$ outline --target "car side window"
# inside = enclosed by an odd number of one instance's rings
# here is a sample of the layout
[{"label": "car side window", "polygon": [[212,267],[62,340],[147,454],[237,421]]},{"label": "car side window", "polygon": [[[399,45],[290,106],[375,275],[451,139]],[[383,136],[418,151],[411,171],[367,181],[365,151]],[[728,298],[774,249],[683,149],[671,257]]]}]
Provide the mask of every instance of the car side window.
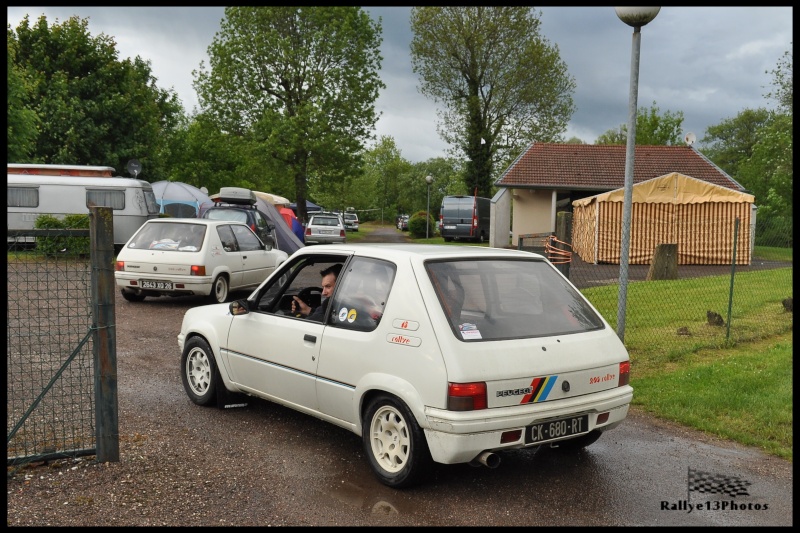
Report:
[{"label": "car side window", "polygon": [[230,226],[236,239],[239,251],[250,251],[263,250],[263,246],[256,235],[246,226]]},{"label": "car side window", "polygon": [[238,247],[237,242],[230,225],[222,225],[217,227],[217,231],[224,250],[227,252],[234,252],[238,251]]},{"label": "car side window", "polygon": [[342,272],[333,301],[331,312],[333,326],[360,331],[371,331],[378,327],[384,313],[396,271],[396,266],[392,263],[376,259],[355,257]]}]

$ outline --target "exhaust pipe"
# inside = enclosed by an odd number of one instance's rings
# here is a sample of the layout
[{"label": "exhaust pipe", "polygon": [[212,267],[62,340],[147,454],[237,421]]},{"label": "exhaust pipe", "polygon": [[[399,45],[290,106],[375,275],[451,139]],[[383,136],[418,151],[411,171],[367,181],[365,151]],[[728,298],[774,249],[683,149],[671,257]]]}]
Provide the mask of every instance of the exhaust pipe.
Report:
[{"label": "exhaust pipe", "polygon": [[485,451],[480,454],[477,458],[473,460],[471,464],[477,463],[492,469],[497,468],[499,465],[501,460],[499,456],[491,452]]}]

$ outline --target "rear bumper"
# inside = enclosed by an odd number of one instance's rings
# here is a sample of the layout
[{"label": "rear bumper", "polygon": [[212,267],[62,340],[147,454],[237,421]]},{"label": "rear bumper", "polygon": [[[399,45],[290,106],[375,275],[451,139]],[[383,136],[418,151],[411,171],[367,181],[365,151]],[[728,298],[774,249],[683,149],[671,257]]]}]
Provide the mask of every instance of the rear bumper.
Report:
[{"label": "rear bumper", "polygon": [[[554,402],[466,412],[456,412],[430,408],[425,409],[428,426],[424,430],[432,457],[436,462],[447,464],[470,462],[483,452],[530,447],[557,442],[561,439],[529,444],[525,443],[525,428],[532,424],[548,420],[588,414],[589,426],[583,435],[596,429],[603,431],[613,429],[626,418],[634,389],[627,386],[583,397]],[[501,434],[521,429],[521,438],[512,442],[501,443]],[[610,417],[603,424],[597,425],[597,415],[608,412]]]},{"label": "rear bumper", "polygon": [[208,276],[201,276],[184,279],[179,279],[159,278],[173,283],[173,290],[142,289],[140,282],[141,279],[147,279],[138,274],[115,272],[115,277],[116,285],[121,289],[134,291],[149,295],[207,295],[211,294],[212,288],[212,279]]}]

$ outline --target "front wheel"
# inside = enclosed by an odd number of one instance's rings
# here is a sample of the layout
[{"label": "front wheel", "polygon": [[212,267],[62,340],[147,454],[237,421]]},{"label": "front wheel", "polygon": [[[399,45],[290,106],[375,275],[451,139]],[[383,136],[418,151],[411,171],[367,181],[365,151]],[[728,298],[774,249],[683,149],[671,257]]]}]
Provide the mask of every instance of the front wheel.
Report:
[{"label": "front wheel", "polygon": [[229,293],[229,286],[227,277],[224,275],[220,275],[213,281],[210,297],[212,303],[224,303],[227,301]]},{"label": "front wheel", "polygon": [[181,359],[181,375],[184,388],[191,401],[197,405],[206,406],[213,404],[216,399],[216,382],[218,372],[214,358],[213,351],[205,340],[199,337],[193,337],[186,342]]},{"label": "front wheel", "polygon": [[388,395],[380,395],[372,400],[365,411],[362,423],[362,437],[365,451],[373,471],[381,483],[394,488],[403,488],[416,484],[427,470],[432,462],[424,434],[410,410],[402,401]]}]

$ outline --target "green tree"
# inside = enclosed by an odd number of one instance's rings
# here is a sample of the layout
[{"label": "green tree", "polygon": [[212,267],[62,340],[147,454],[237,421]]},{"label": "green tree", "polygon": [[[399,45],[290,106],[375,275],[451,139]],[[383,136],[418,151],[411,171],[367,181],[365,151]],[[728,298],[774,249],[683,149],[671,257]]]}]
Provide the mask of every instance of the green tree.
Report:
[{"label": "green tree", "polygon": [[294,194],[301,219],[307,219],[305,202],[312,186],[323,191],[341,189],[342,183],[358,169],[364,144],[370,137],[377,119],[374,103],[383,86],[378,74],[382,58],[379,53],[381,28],[360,7],[301,7],[227,7],[219,30],[209,48],[209,71],[203,63],[193,74],[201,108],[220,130],[237,137],[249,138],[265,156],[280,163],[294,183]]},{"label": "green tree", "polygon": [[406,185],[409,179],[411,164],[403,158],[392,137],[382,136],[374,147],[366,151],[364,155],[364,183],[372,185],[367,189],[371,191],[372,202],[368,205],[382,223],[394,220],[395,214],[407,212],[410,206],[409,201],[410,196]]},{"label": "green tree", "polygon": [[165,179],[166,171],[162,152],[172,129],[176,127],[183,110],[175,92],[157,88],[149,63],[138,57],[119,61],[114,39],[103,34],[93,38],[88,29],[88,19],[72,17],[60,24],[49,25],[43,15],[32,25],[26,15],[15,30],[8,29],[9,48],[13,47],[16,53],[9,57],[12,63],[9,73],[18,68],[31,89],[30,109],[38,116],[39,133],[29,158],[45,163],[107,165],[122,173],[130,159],[137,158],[142,162],[143,176],[150,180]]},{"label": "green tree", "polygon": [[777,110],[771,113],[765,125],[759,129],[753,144],[751,156],[740,164],[738,180],[753,193],[760,208],[759,216],[773,216],[785,218],[790,228],[793,212],[793,54],[787,50],[773,71],[773,90],[764,96],[777,102]]},{"label": "green tree", "polygon": [[703,146],[701,150],[704,155],[730,175],[734,177],[739,176],[739,166],[753,155],[753,147],[770,116],[770,112],[763,107],[755,110],[745,109],[732,119],[727,119],[716,125],[708,127],[705,135],[700,141]]},{"label": "green tree", "polygon": [[33,162],[32,155],[35,146],[39,121],[38,117],[29,105],[32,89],[25,78],[25,72],[15,63],[16,45],[9,30],[8,34],[7,61],[7,155],[9,163],[18,162]]},{"label": "green tree", "polygon": [[[639,108],[637,112],[635,145],[680,145],[684,143],[683,136],[681,130],[684,117],[681,111],[674,113],[668,110],[662,114],[654,101],[652,107],[646,108]],[[627,124],[622,124],[616,129],[611,129],[600,135],[594,143],[600,145],[612,145],[627,144]]]},{"label": "green tree", "polygon": [[509,154],[517,154],[532,141],[551,142],[560,139],[574,110],[572,95],[576,86],[559,54],[558,46],[550,45],[540,32],[540,14],[528,7],[438,7],[413,7],[411,11],[411,27],[414,34],[411,45],[412,69],[421,79],[420,92],[443,106],[444,110],[439,113],[438,133],[452,146],[453,154],[465,154],[467,161],[464,174],[465,192],[477,189],[479,195],[491,197],[495,163],[509,160]]}]

